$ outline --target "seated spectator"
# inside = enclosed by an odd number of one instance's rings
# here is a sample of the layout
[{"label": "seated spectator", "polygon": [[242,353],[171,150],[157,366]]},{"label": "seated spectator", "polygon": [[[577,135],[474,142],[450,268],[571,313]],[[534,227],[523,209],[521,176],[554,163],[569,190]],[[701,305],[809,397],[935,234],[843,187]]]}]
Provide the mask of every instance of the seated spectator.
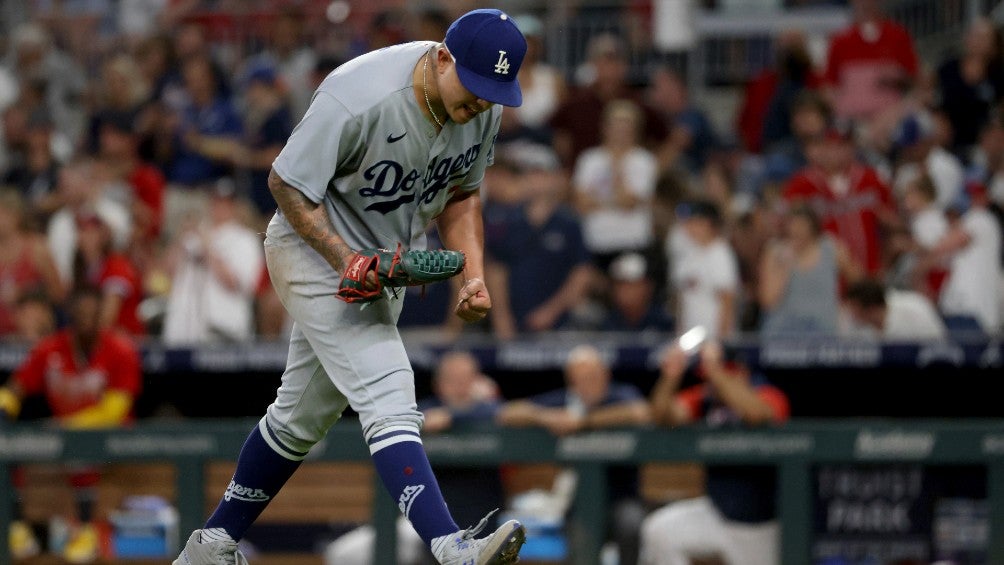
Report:
[{"label": "seated spectator", "polygon": [[676,294],[677,316],[677,331],[682,332],[692,327],[703,326],[712,336],[727,337],[735,331],[736,323],[737,293],[739,289],[738,268],[734,252],[721,232],[722,217],[717,207],[706,201],[694,201],[680,206],[678,212],[683,225],[671,234],[666,246],[671,272],[671,286]]},{"label": "seated spectator", "polygon": [[139,41],[134,50],[135,62],[144,81],[150,89],[150,99],[153,106],[157,106],[163,101],[166,92],[178,78],[176,73],[177,65],[171,37],[164,32],[146,37]]},{"label": "seated spectator", "polygon": [[0,337],[21,336],[22,330],[20,317],[27,304],[22,304],[23,300],[32,295],[38,295],[46,301],[61,302],[65,294],[63,285],[53,260],[43,239],[24,230],[24,202],[17,192],[7,189],[0,192]]},{"label": "seated spectator", "polygon": [[[418,406],[425,419],[422,432],[433,434],[480,425],[493,424],[501,405],[498,387],[494,380],[482,373],[476,358],[467,352],[455,351],[442,355],[436,367],[432,380],[433,396],[420,400]],[[500,474],[498,468],[470,468],[442,467],[435,470],[457,523],[474,524],[481,519],[485,505],[494,508],[503,508],[505,500]]]},{"label": "seated spectator", "polygon": [[[11,166],[3,177],[3,184],[16,187],[27,202],[29,215],[25,219],[42,227],[49,218],[62,204],[57,189],[60,163],[52,149],[53,124],[51,118],[45,109],[40,107],[30,112],[25,122],[24,145],[23,150],[13,154]],[[16,107],[8,112],[19,112]]]},{"label": "seated spectator", "polygon": [[[564,436],[582,431],[624,426],[636,426],[648,424],[650,420],[649,406],[635,385],[611,382],[610,368],[597,350],[590,346],[579,346],[570,353],[565,365],[566,388],[549,392],[524,400],[516,400],[504,404],[497,415],[500,425],[517,427],[536,426],[545,428],[555,435]],[[611,536],[617,543],[621,563],[636,563],[638,554],[638,528],[644,515],[644,509],[638,497],[638,476],[636,467],[614,466],[608,468],[607,481],[613,518]]]},{"label": "seated spectator", "polygon": [[[132,342],[101,328],[102,294],[98,288],[83,286],[75,289],[69,300],[70,323],[67,328],[39,342],[15,371],[5,387],[0,387],[0,419],[17,419],[22,400],[31,396],[44,396],[56,424],[69,429],[90,429],[120,426],[130,420],[133,403],[141,388],[141,367],[139,354]],[[89,563],[98,556],[100,542],[97,528],[93,522],[99,476],[93,469],[82,470],[78,468],[69,477],[74,488],[78,522],[63,549],[63,556],[69,563]],[[10,548],[16,559],[28,557],[39,553],[39,545],[29,524],[25,522],[19,497],[15,496],[14,514],[9,533]]]},{"label": "seated spectator", "polygon": [[968,150],[977,143],[980,131],[988,120],[992,109],[1004,96],[1004,63],[1000,36],[993,23],[985,18],[979,18],[972,21],[963,39],[961,55],[943,62],[937,71],[939,108],[947,115],[953,129],[952,148],[961,157],[967,156]]},{"label": "seated spectator", "polygon": [[[492,423],[500,406],[497,386],[493,380],[481,373],[476,359],[469,353],[458,351],[444,354],[437,364],[432,383],[434,396],[419,401],[418,406],[425,419],[422,431],[426,434],[435,434],[466,426]],[[451,511],[458,523],[477,523],[482,517],[484,504],[500,509],[504,504],[504,493],[499,469],[479,467],[468,468],[448,466],[434,469]],[[369,565],[372,559],[375,530],[371,525],[364,525],[340,537],[325,549],[325,563],[329,565]],[[408,564],[434,562],[432,555],[404,516],[398,519],[398,564]],[[491,528],[496,520],[495,516],[487,526]]]},{"label": "seated spectator", "polygon": [[215,70],[213,62],[207,56],[195,56],[184,62],[182,69],[186,96],[180,107],[174,109],[175,114],[171,121],[175,126],[172,139],[172,156],[166,171],[169,187],[165,204],[165,222],[169,232],[187,216],[200,217],[207,199],[206,187],[228,174],[230,169],[227,151],[242,133],[242,125],[238,114],[223,90],[222,80]]},{"label": "seated spectator", "polygon": [[929,176],[937,191],[936,202],[940,208],[945,209],[958,198],[962,191],[965,178],[964,168],[958,158],[936,143],[933,117],[928,113],[919,113],[910,115],[903,119],[897,129],[894,148],[899,158],[894,174],[893,186],[897,193],[902,193],[903,188],[921,175]]},{"label": "seated spectator", "polygon": [[794,112],[794,103],[809,89],[818,89],[822,79],[813,68],[805,34],[799,30],[784,30],[774,38],[774,66],[765,69],[747,84],[738,117],[737,130],[746,150],[756,153],[792,135],[790,119]]},{"label": "seated spectator", "polygon": [[[26,144],[26,129],[29,110],[22,104],[17,104],[20,89],[13,75],[11,75],[0,66],[0,88],[4,89],[0,94],[4,98],[0,103],[0,176],[0,181],[5,177],[10,168],[14,167],[21,160]],[[10,79],[9,84],[3,81]]]},{"label": "seated spectator", "polygon": [[654,156],[638,144],[642,114],[634,103],[620,100],[608,103],[602,116],[603,132],[603,144],[584,151],[577,160],[573,177],[575,207],[583,219],[583,232],[586,245],[599,268],[605,272],[614,257],[625,252],[647,250],[653,243],[653,231],[651,205],[658,171]]},{"label": "seated spectator", "polygon": [[919,65],[911,36],[904,27],[888,18],[882,11],[882,0],[852,0],[853,21],[849,27],[831,37],[825,73],[825,80],[837,117],[867,120],[896,107],[918,76]]},{"label": "seated spectator", "polygon": [[669,131],[667,142],[660,153],[660,168],[667,168],[676,164],[678,158],[684,168],[694,173],[702,170],[714,152],[721,148],[721,144],[710,120],[703,111],[692,104],[683,77],[668,68],[662,67],[657,69],[653,75],[648,99],[655,110],[661,114]]},{"label": "seated spectator", "polygon": [[640,106],[644,118],[639,122],[643,130],[640,136],[642,145],[651,149],[665,142],[668,132],[664,119],[654,109],[643,103],[641,95],[630,88],[626,80],[629,69],[625,45],[618,37],[605,33],[591,37],[587,49],[588,66],[592,80],[571,90],[568,96],[558,107],[550,121],[554,136],[554,148],[566,168],[571,168],[582,152],[601,143],[602,135],[601,122],[596,118],[605,114],[607,104],[615,100],[631,100]]},{"label": "seated spectator", "polygon": [[276,212],[276,205],[269,189],[267,181],[272,163],[278,155],[292,131],[294,123],[291,110],[281,92],[275,71],[268,67],[251,68],[246,78],[246,112],[244,120],[247,125],[244,145],[234,152],[238,157],[236,164],[249,170],[250,174],[250,198],[256,209],[266,222]]},{"label": "seated spectator", "polygon": [[967,172],[967,179],[981,183],[987,188],[989,200],[989,210],[995,214],[1000,222],[1004,226],[1004,112],[995,111],[991,115],[981,132],[979,144],[973,154],[972,163]]},{"label": "seated spectator", "polygon": [[841,243],[823,233],[819,218],[810,208],[801,207],[791,211],[785,222],[785,232],[782,238],[768,247],[763,257],[760,268],[759,300],[763,317],[761,321],[761,333],[768,336],[776,335],[836,334],[838,319],[839,285],[841,278],[851,284],[861,277],[861,270]]},{"label": "seated spectator", "polygon": [[230,179],[221,179],[213,187],[206,223],[184,225],[170,253],[172,282],[165,313],[163,339],[167,344],[183,344],[244,341],[252,337],[254,330],[254,300],[264,260],[260,237],[239,221],[236,188]]},{"label": "seated spectator", "polygon": [[850,286],[845,293],[844,301],[851,318],[852,326],[847,329],[847,335],[862,336],[862,330],[873,333],[884,340],[916,341],[942,339],[947,333],[940,315],[931,301],[919,292],[888,289],[876,281],[865,279]]},{"label": "seated spectator", "polygon": [[948,277],[942,289],[939,305],[949,331],[995,334],[1001,329],[1001,261],[1002,231],[1000,223],[989,209],[989,200],[986,187],[978,183],[969,183],[966,188],[968,207],[959,219],[953,222],[948,232],[930,252],[931,261],[948,260],[950,265]]},{"label": "seated spectator", "polygon": [[77,248],[74,256],[73,285],[89,285],[100,289],[102,296],[100,315],[100,328],[111,329],[133,336],[144,335],[145,328],[139,317],[138,307],[143,297],[144,291],[140,274],[130,260],[115,249],[111,225],[114,220],[105,217],[100,209],[87,210],[77,213]]},{"label": "seated spectator", "polygon": [[[97,123],[99,154],[103,167],[111,182],[118,184],[126,191],[125,200],[130,209],[132,224],[131,229],[134,257],[147,258],[154,252],[153,248],[159,244],[163,222],[165,179],[159,170],[150,164],[142,161],[139,155],[139,140],[135,132],[134,120],[131,114],[106,112]],[[145,260],[140,266],[148,265]]]},{"label": "seated spectator", "polygon": [[309,44],[310,36],[309,30],[305,29],[304,14],[294,8],[285,8],[269,21],[266,49],[250,59],[249,64],[253,67],[274,69],[281,83],[282,97],[289,100],[289,119],[298,121],[305,114],[317,85],[311,84],[311,76],[318,62],[318,56]]},{"label": "seated spectator", "polygon": [[777,206],[772,206],[766,198],[754,199],[748,210],[739,215],[728,239],[736,258],[739,281],[739,289],[737,293],[737,327],[742,332],[752,332],[757,330],[760,314],[760,309],[757,299],[759,288],[759,270],[763,254],[776,235],[782,217]]},{"label": "seated spectator", "polygon": [[10,46],[9,55],[2,63],[17,76],[31,83],[32,87],[41,86],[38,101],[51,120],[55,133],[67,147],[74,147],[85,127],[84,106],[79,103],[86,89],[86,75],[84,69],[70,56],[59,48],[49,33],[39,24],[32,22],[18,25],[10,34]]},{"label": "seated spectator", "polygon": [[869,275],[877,275],[881,270],[881,227],[898,223],[891,192],[875,170],[856,161],[853,131],[845,125],[830,128],[822,138],[812,140],[806,148],[810,164],[791,179],[783,190],[783,197],[791,205],[802,203],[812,208],[820,218],[824,229],[842,242],[856,262],[862,265]]},{"label": "seated spectator", "polygon": [[[641,525],[641,565],[676,565],[710,559],[717,563],[764,565],[780,563],[780,527],[777,520],[777,472],[773,466],[707,464],[706,469],[706,496],[674,502],[650,514]],[[680,390],[689,364],[687,356],[678,346],[671,346],[661,363],[660,376],[651,394],[653,418],[657,424],[672,427],[701,423],[716,427],[755,427],[781,423],[790,417],[790,409],[786,395],[744,365],[726,360],[720,345],[712,340],[702,346],[696,371],[702,382]]]},{"label": "seated spectator", "polygon": [[293,129],[292,113],[284,95],[275,70],[261,63],[247,68],[243,78],[245,103],[243,121],[246,126],[243,139],[220,137],[204,140],[201,149],[203,154],[222,163],[227,163],[235,167],[248,170],[250,178],[249,198],[266,224],[276,210],[276,205],[266,183],[272,165]]},{"label": "seated spectator", "polygon": [[110,230],[112,249],[118,252],[125,249],[131,237],[131,218],[129,210],[118,201],[107,195],[98,181],[95,163],[84,158],[66,164],[60,171],[58,189],[58,197],[62,205],[50,218],[46,230],[49,249],[64,285],[68,287],[74,282],[74,255],[78,245],[78,216],[98,214]]},{"label": "seated spectator", "polygon": [[948,225],[947,219],[943,209],[937,203],[937,190],[931,178],[926,175],[921,175],[905,186],[902,198],[903,207],[908,216],[910,232],[914,240],[921,249],[928,250],[934,247],[941,239],[947,231]]},{"label": "seated spectator", "polygon": [[831,111],[824,98],[816,92],[806,91],[798,95],[792,102],[790,113],[790,136],[780,138],[765,146],[765,165],[767,176],[786,179],[809,164],[806,152],[807,146],[814,141],[822,138],[826,133],[827,127],[831,120]]},{"label": "seated spectator", "polygon": [[439,361],[433,376],[432,386],[434,395],[419,402],[419,407],[425,418],[423,431],[430,433],[439,433],[460,426],[494,421],[499,404],[499,393],[497,385],[493,380],[482,373],[476,358],[469,353],[457,351],[445,354]]},{"label": "seated spectator", "polygon": [[89,153],[97,153],[100,149],[100,128],[110,115],[114,115],[116,120],[122,120],[122,115],[126,116],[131,129],[144,106],[150,99],[150,88],[137,63],[133,57],[122,52],[111,57],[102,65],[100,78],[94,86],[97,107],[91,111],[87,143]]},{"label": "seated spectator", "polygon": [[655,300],[656,286],[649,259],[638,253],[629,253],[620,256],[611,263],[609,275],[611,307],[601,328],[604,331],[636,332],[641,331],[672,331],[674,327],[673,321],[667,313],[663,304]]},{"label": "seated spectator", "polygon": [[936,203],[937,192],[931,179],[926,175],[922,175],[913,182],[907,185],[902,198],[902,206],[907,215],[912,245],[908,267],[912,272],[908,274],[914,282],[913,286],[936,301],[948,272],[946,263],[934,263],[923,260],[928,253],[932,249],[941,241],[948,230],[948,221],[944,211]]},{"label": "seated spectator", "polygon": [[490,320],[495,335],[501,339],[510,339],[520,332],[539,332],[561,327],[568,322],[572,309],[581,303],[586,296],[593,278],[594,271],[578,219],[563,203],[567,182],[553,153],[538,153],[539,162],[523,161],[519,180],[527,200],[520,206],[492,210],[492,214],[504,214],[505,219],[493,217],[491,230],[486,232],[486,282],[492,290],[493,305]]},{"label": "seated spectator", "polygon": [[62,46],[72,58],[83,63],[92,61],[101,55],[101,48],[117,38],[117,31],[108,19],[114,12],[114,4],[106,0],[88,0],[84,2],[63,2],[55,3],[49,2],[33,3],[30,12],[35,21],[44,22],[45,26],[58,40],[58,44]]},{"label": "seated spectator", "polygon": [[161,18],[169,3],[156,0],[146,2],[130,3],[122,3],[117,6],[117,15],[116,20],[117,28],[127,46],[136,47],[145,39],[155,34],[158,26],[163,23]]},{"label": "seated spectator", "polygon": [[43,292],[36,291],[24,294],[19,298],[14,317],[17,328],[16,333],[17,339],[27,344],[32,345],[55,332],[57,328],[56,311],[51,299]]},{"label": "seated spectator", "polygon": [[966,180],[975,180],[983,183],[988,189],[991,200],[999,205],[1004,203],[1004,112],[996,110],[990,114],[987,122],[981,128],[977,144],[972,152],[970,164],[966,172]]}]

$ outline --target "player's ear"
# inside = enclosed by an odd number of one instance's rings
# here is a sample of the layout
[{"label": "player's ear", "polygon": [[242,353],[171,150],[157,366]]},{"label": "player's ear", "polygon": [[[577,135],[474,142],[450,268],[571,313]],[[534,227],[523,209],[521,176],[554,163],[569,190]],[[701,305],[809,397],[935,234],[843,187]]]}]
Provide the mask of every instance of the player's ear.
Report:
[{"label": "player's ear", "polygon": [[441,43],[436,47],[436,71],[442,72],[446,70],[449,65],[453,64],[453,58],[445,45]]}]

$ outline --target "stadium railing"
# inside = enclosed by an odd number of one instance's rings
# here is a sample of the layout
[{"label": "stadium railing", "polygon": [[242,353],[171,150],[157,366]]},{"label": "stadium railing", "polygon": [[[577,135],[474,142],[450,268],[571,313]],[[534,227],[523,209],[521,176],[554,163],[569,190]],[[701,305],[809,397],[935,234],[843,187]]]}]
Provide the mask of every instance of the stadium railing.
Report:
[{"label": "stadium railing", "polygon": [[[751,334],[724,341],[725,347],[750,365],[766,370],[825,368],[864,368],[887,367],[922,368],[937,364],[974,368],[1004,368],[1004,335],[989,338],[980,336],[931,341],[886,341],[864,338],[842,338],[824,335],[763,338]],[[500,343],[490,335],[472,333],[455,340],[433,329],[411,328],[400,331],[412,365],[419,370],[430,370],[445,351],[461,349],[472,352],[486,371],[533,371],[561,369],[571,348],[587,343],[599,349],[608,363],[616,369],[656,370],[664,347],[675,336],[661,332],[585,332],[563,331],[535,334],[530,337]],[[151,338],[140,345],[144,373],[148,375],[183,372],[208,373],[281,372],[287,360],[288,342],[263,340],[236,343],[202,344],[187,347],[169,347]],[[12,372],[25,358],[29,347],[17,342],[0,341],[0,376]]]},{"label": "stadium railing", "polygon": [[[658,462],[690,462],[773,465],[778,468],[779,510],[782,533],[782,564],[808,564],[813,522],[813,467],[819,464],[854,463],[861,464],[980,465],[986,468],[989,508],[988,563],[1004,563],[1004,421],[957,422],[860,420],[856,421],[797,421],[781,427],[758,429],[712,429],[699,427],[674,429],[616,429],[579,434],[557,439],[539,430],[474,429],[425,437],[425,447],[435,465],[492,466],[503,463],[556,462],[575,467],[579,477],[573,519],[587,534],[578,550],[587,565],[597,564],[608,509],[604,467],[615,464]],[[210,461],[232,459],[239,451],[251,422],[244,421],[142,423],[128,429],[72,432],[22,425],[0,429],[0,485],[5,493],[11,492],[10,465],[15,463],[72,461],[81,462],[169,461],[177,467],[177,501],[182,533],[200,526],[204,518],[205,466]],[[310,459],[329,461],[366,461],[370,457],[357,426],[348,422],[336,425]],[[385,493],[375,497],[373,515],[378,534],[374,563],[393,563],[396,507]],[[10,519],[10,496],[0,497],[0,531],[4,531]],[[5,551],[0,554],[0,564],[11,563]]]}]

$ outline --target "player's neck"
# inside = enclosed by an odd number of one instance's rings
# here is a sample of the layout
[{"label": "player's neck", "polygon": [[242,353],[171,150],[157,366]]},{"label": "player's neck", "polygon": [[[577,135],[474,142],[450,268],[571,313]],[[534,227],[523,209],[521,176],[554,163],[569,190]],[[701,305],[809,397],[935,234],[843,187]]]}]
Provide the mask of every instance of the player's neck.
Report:
[{"label": "player's neck", "polygon": [[432,48],[417,61],[413,73],[413,94],[420,110],[427,120],[438,128],[447,121],[448,115],[440,98],[436,77],[437,67],[435,59],[436,49]]}]

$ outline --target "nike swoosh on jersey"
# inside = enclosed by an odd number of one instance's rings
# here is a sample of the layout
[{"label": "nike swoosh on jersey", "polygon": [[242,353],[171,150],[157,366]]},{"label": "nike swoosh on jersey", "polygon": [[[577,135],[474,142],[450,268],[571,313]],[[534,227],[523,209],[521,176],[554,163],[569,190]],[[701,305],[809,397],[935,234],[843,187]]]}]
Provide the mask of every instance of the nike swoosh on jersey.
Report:
[{"label": "nike swoosh on jersey", "polygon": [[389,134],[387,138],[387,142],[390,143],[394,143],[400,140],[406,136],[407,132],[407,131],[397,136],[392,135],[394,134]]}]

